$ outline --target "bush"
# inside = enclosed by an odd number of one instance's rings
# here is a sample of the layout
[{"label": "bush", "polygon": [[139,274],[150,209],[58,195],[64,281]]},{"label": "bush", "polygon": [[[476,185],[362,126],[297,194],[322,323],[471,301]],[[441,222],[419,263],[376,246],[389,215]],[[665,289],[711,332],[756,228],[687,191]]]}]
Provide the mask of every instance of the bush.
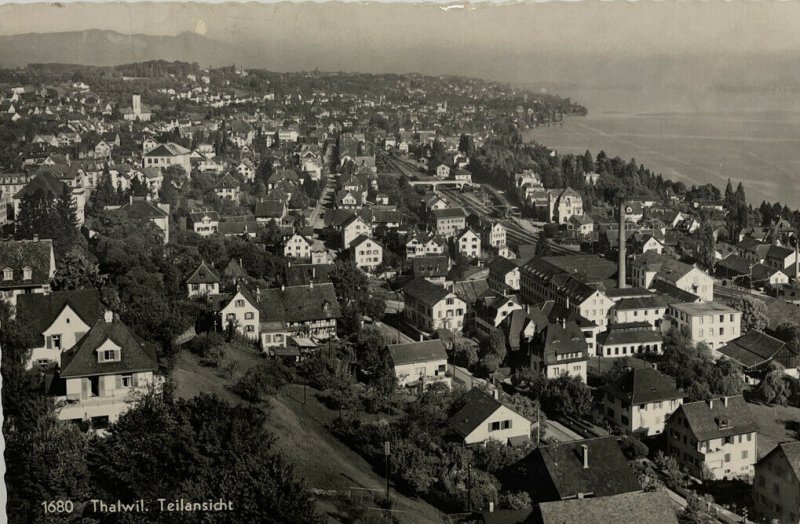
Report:
[{"label": "bush", "polygon": [[530,496],[527,492],[522,491],[518,492],[502,492],[499,498],[499,503],[500,507],[513,510],[517,510],[530,509],[532,506],[532,501]]},{"label": "bush", "polygon": [[257,365],[246,372],[244,376],[233,386],[233,391],[244,399],[254,403],[266,401],[269,395],[275,394],[279,388],[288,383],[292,377],[291,371],[277,361]]},{"label": "bush", "polygon": [[641,459],[647,457],[649,453],[649,448],[641,441],[633,437],[627,436],[623,436],[620,441],[620,447],[623,453],[628,460],[632,460]]}]

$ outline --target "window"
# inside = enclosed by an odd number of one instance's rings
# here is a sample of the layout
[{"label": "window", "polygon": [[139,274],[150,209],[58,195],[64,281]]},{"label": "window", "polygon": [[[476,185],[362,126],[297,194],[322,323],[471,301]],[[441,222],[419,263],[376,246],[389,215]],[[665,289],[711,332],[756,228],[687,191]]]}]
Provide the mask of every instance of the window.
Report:
[{"label": "window", "polygon": [[747,459],[749,454],[748,450],[743,450],[742,453],[742,459]]},{"label": "window", "polygon": [[500,422],[491,422],[489,425],[489,431],[491,432],[500,430]]},{"label": "window", "polygon": [[242,300],[241,298],[235,302],[234,305],[237,307],[244,307],[244,300]]},{"label": "window", "polygon": [[724,462],[730,462],[731,460],[731,455],[730,453],[726,453],[724,456]]},{"label": "window", "polygon": [[52,347],[56,349],[61,349],[61,335],[59,334],[57,335],[52,335],[51,339],[52,341]]},{"label": "window", "polygon": [[501,425],[502,429],[510,429],[512,424],[512,421],[510,420],[504,420],[506,421],[502,421]]},{"label": "window", "polygon": [[3,271],[3,280],[5,281],[12,280],[13,278],[13,270],[10,268],[5,268]]},{"label": "window", "polygon": [[24,267],[23,270],[23,280],[31,280],[32,276],[32,269],[29,267]]},{"label": "window", "polygon": [[98,353],[98,361],[102,363],[105,362],[114,362],[119,360],[119,354],[118,350],[112,350],[105,350]]},{"label": "window", "polygon": [[123,375],[121,378],[121,384],[123,388],[130,388],[132,385],[132,375]]},{"label": "window", "polygon": [[248,332],[254,332],[254,326],[250,325],[246,325],[245,327],[245,331]]},{"label": "window", "polygon": [[246,312],[244,316],[245,320],[252,320],[254,317],[254,313],[252,312]]}]

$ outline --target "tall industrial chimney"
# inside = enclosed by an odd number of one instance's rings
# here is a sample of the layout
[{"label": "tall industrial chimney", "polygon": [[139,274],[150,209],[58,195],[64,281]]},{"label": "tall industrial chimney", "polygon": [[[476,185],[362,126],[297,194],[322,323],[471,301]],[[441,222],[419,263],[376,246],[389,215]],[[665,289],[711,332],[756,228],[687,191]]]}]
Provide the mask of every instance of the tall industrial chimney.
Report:
[{"label": "tall industrial chimney", "polygon": [[618,264],[618,285],[619,289],[624,289],[626,286],[626,250],[625,227],[625,204],[624,200],[620,203],[619,214],[619,245],[618,249],[619,253]]}]

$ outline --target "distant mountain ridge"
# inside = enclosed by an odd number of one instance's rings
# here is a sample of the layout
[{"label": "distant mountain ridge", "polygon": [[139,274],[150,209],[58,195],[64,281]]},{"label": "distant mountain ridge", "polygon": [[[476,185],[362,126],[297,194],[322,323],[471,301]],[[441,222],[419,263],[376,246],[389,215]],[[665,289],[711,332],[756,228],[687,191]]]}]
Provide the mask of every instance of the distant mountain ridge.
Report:
[{"label": "distant mountain ridge", "polygon": [[241,63],[245,54],[243,50],[231,44],[211,39],[195,33],[184,33],[173,35],[124,34],[107,30],[87,30],[71,32],[47,33],[34,33],[0,36],[0,67],[23,67],[30,63],[58,63],[101,66],[110,66],[158,59],[197,62],[203,66],[217,66]]}]

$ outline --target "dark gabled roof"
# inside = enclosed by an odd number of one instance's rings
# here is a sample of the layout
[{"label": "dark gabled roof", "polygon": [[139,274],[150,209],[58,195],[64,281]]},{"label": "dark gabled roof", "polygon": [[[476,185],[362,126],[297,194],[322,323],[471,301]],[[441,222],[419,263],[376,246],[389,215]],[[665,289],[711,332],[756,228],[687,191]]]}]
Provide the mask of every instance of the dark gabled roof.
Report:
[{"label": "dark gabled roof", "polygon": [[632,287],[626,287],[621,289],[617,287],[606,289],[605,293],[607,297],[611,299],[620,298],[624,298],[647,297],[652,296],[652,292],[644,288]]},{"label": "dark gabled roof", "polygon": [[156,218],[163,218],[169,215],[167,211],[149,201],[144,198],[137,197],[133,197],[132,200],[126,203],[118,209],[133,217],[149,219]]},{"label": "dark gabled roof", "polygon": [[486,279],[482,279],[478,280],[470,280],[454,282],[453,285],[453,293],[467,304],[473,304],[479,299],[491,293],[488,283]]},{"label": "dark gabled roof", "polygon": [[413,363],[440,360],[447,360],[447,354],[440,338],[432,340],[389,345],[388,348],[393,362],[395,366]]},{"label": "dark gabled roof", "polygon": [[447,297],[450,293],[446,288],[432,283],[427,280],[421,278],[417,278],[406,285],[403,289],[404,295],[412,298],[428,306],[432,306]]},{"label": "dark gabled roof", "polygon": [[215,211],[209,211],[207,212],[195,212],[189,213],[190,220],[194,223],[201,222],[206,216],[212,221],[219,221],[219,214]]},{"label": "dark gabled roof", "polygon": [[785,342],[759,331],[751,330],[720,348],[717,351],[729,358],[739,363],[746,368],[752,368],[765,363],[782,353],[786,353],[796,358],[797,356]]},{"label": "dark gabled roof", "polygon": [[103,318],[104,308],[101,304],[97,290],[92,288],[84,290],[59,291],[46,294],[22,294],[17,296],[16,312],[17,316],[31,322],[38,342],[43,343],[42,334],[56,319],[68,305],[88,326],[93,326],[97,320]]},{"label": "dark gabled roof", "polygon": [[663,341],[663,337],[660,334],[653,330],[650,324],[646,322],[629,323],[610,325],[608,331],[601,333],[597,338],[598,345],[609,346],[623,344],[639,344],[658,343]]},{"label": "dark gabled roof", "polygon": [[161,144],[144,155],[146,157],[169,157],[189,154],[191,151],[177,144],[171,142],[166,144]]},{"label": "dark gabled roof", "polygon": [[[53,244],[51,239],[43,240],[16,240],[0,242],[0,288],[5,288],[21,286],[39,286],[49,283],[51,276],[51,263],[53,263]],[[12,280],[4,280],[3,271],[8,267],[13,271]],[[24,280],[24,271],[26,267],[31,269],[31,279]]]},{"label": "dark gabled roof", "polygon": [[661,295],[651,295],[652,296],[644,297],[623,298],[617,301],[613,308],[619,310],[651,309],[655,308],[664,307],[670,302]]},{"label": "dark gabled roof", "polygon": [[186,282],[188,284],[208,284],[219,283],[220,279],[218,275],[202,261],[198,267],[189,277]]},{"label": "dark gabled roof", "polygon": [[793,254],[794,250],[787,247],[775,245],[771,245],[767,251],[766,258],[770,259],[774,259],[782,261],[787,257]]},{"label": "dark gabled roof", "polygon": [[416,278],[437,277],[445,277],[449,270],[449,257],[446,255],[434,255],[417,257],[412,259],[412,268],[413,274]]},{"label": "dark gabled roof", "polygon": [[227,173],[217,182],[214,189],[238,189],[240,186],[240,182],[234,177],[231,174]]},{"label": "dark gabled roof", "polygon": [[[710,406],[708,401],[699,401],[682,404],[668,419],[668,423],[681,417],[685,417],[696,440],[702,441],[758,431],[758,427],[743,397],[740,395],[727,397],[727,407],[722,398],[713,399],[713,406]],[[722,424],[727,421],[727,425]]]},{"label": "dark gabled roof", "polygon": [[330,274],[334,267],[334,264],[296,264],[292,263],[285,268],[286,286],[302,286],[307,285],[312,282],[315,284],[330,281]]},{"label": "dark gabled roof", "polygon": [[307,286],[291,286],[283,288],[268,289],[261,291],[258,306],[262,313],[262,321],[302,322],[325,319],[338,319],[341,314],[334,287],[332,283],[321,283]]},{"label": "dark gabled roof", "polygon": [[[98,320],[86,335],[79,340],[73,348],[62,355],[62,366],[59,376],[65,378],[149,371],[157,372],[158,366],[155,356],[142,340],[133,333],[126,325],[119,321],[107,322],[103,320]],[[116,362],[98,362],[96,349],[109,339],[121,348],[121,360]]]},{"label": "dark gabled roof", "polygon": [[286,207],[283,201],[279,199],[266,199],[266,200],[256,203],[255,210],[255,216],[261,218],[280,218],[286,213]]},{"label": "dark gabled roof", "polygon": [[[551,323],[544,327],[541,339],[536,341],[533,351],[541,357],[545,365],[551,365],[586,360],[587,356],[587,347],[586,340],[582,332],[575,322],[564,322],[563,324]],[[559,360],[558,355],[578,354],[570,358],[563,357]]]},{"label": "dark gabled roof", "polygon": [[610,279],[617,274],[617,267],[616,263],[596,255],[567,255],[565,256],[551,256],[541,258],[547,263],[563,272],[571,275],[580,274],[584,275],[583,282],[599,282]]},{"label": "dark gabled roof", "polygon": [[[529,478],[540,501],[574,498],[580,493],[597,497],[602,497],[641,491],[641,486],[622,453],[615,437],[609,436],[541,446],[531,454],[532,463]],[[582,446],[587,446],[588,458],[588,467],[584,469],[583,450]]]},{"label": "dark gabled roof", "polygon": [[501,407],[502,403],[495,399],[490,395],[477,388],[472,388],[459,399],[456,404],[457,410],[448,420],[448,424],[460,437],[465,438],[484,423],[487,419]]},{"label": "dark gabled roof", "polygon": [[632,267],[640,268],[646,271],[655,271],[660,278],[669,282],[674,283],[694,269],[696,269],[694,266],[681,262],[671,257],[660,254],[654,251],[648,251],[632,262]]},{"label": "dark gabled roof", "polygon": [[743,258],[733,254],[731,254],[717,262],[715,267],[718,269],[724,269],[735,273],[741,275],[749,274],[750,270],[750,262]]},{"label": "dark gabled roof", "polygon": [[664,296],[671,297],[670,304],[679,303],[693,303],[698,301],[701,298],[689,292],[681,289],[670,283],[665,281],[654,279],[651,284],[650,289],[659,294]]},{"label": "dark gabled roof", "polygon": [[49,171],[44,171],[39,173],[12,197],[15,199],[21,199],[39,189],[43,190],[46,193],[50,191],[55,199],[60,196],[64,188],[65,184]]},{"label": "dark gabled roof", "polygon": [[504,276],[514,270],[519,268],[518,260],[511,260],[504,257],[499,256],[494,258],[488,267],[490,273],[496,274]]},{"label": "dark gabled roof", "polygon": [[458,207],[459,208],[451,208],[439,209],[433,210],[433,214],[435,218],[435,220],[457,218],[466,218],[466,213],[462,208]]},{"label": "dark gabled roof", "polygon": [[643,368],[633,368],[626,371],[618,380],[607,387],[608,393],[630,405],[638,405],[653,402],[683,398],[683,393],[678,390],[669,377],[652,368],[647,367]]},{"label": "dark gabled roof", "polygon": [[762,463],[775,453],[782,453],[796,480],[800,480],[800,441],[792,441],[780,443],[758,462]]},{"label": "dark gabled roof", "polygon": [[670,498],[661,490],[651,492],[635,492],[603,497],[595,497],[547,502],[539,504],[530,520],[531,524],[639,524],[645,523],[662,524],[678,524],[676,512]]}]

